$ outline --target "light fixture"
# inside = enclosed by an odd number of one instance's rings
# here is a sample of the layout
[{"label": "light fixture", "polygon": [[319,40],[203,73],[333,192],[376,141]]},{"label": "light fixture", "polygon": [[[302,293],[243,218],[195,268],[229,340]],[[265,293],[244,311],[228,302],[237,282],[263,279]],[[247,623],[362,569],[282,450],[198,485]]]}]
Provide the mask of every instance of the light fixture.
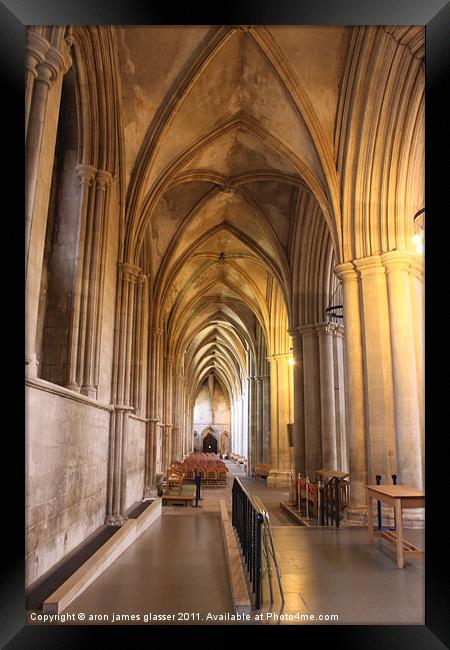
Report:
[{"label": "light fixture", "polygon": [[414,232],[412,240],[417,254],[422,255],[424,254],[425,244],[425,208],[421,208],[413,217],[414,227]]}]

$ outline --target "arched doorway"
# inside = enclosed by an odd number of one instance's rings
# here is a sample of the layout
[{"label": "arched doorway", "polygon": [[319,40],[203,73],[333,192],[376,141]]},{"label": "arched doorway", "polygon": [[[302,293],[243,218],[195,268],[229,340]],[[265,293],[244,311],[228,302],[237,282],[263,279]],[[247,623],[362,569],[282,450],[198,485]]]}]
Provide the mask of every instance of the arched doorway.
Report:
[{"label": "arched doorway", "polygon": [[206,453],[217,453],[217,439],[210,433],[208,433],[203,440],[203,452]]}]

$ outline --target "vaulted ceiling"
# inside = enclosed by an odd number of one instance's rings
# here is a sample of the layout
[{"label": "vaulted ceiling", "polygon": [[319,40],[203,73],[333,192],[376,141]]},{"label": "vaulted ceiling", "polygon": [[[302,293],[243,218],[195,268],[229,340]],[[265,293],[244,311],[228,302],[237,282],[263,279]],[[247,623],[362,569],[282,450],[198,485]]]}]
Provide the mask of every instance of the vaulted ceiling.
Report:
[{"label": "vaulted ceiling", "polygon": [[143,250],[149,251],[146,270],[151,280],[155,320],[165,323],[167,355],[176,359],[194,393],[209,374],[214,373],[231,396],[248,374],[249,358],[255,358],[256,342],[263,335],[266,355],[289,351],[288,330],[295,298],[291,274],[298,271],[300,250],[309,230],[319,218],[320,241],[328,252],[327,265],[337,243],[337,178],[334,163],[334,128],[350,28],[339,27],[214,28],[200,27],[117,27],[123,108],[127,245],[138,262]]}]

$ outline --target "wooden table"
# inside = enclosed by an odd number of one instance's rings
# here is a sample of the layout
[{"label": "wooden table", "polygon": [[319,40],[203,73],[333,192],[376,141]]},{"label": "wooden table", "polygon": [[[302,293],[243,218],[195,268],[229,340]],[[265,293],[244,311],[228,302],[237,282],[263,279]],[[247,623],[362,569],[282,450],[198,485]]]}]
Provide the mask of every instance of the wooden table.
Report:
[{"label": "wooden table", "polygon": [[[373,543],[374,536],[380,536],[390,543],[395,544],[396,548],[397,564],[399,568],[403,568],[405,561],[405,555],[422,556],[425,552],[404,539],[403,530],[402,513],[403,509],[425,507],[425,493],[415,488],[403,485],[366,485],[367,494],[368,516],[368,533],[370,543]],[[374,498],[387,504],[394,507],[396,531],[373,530],[373,500]]]},{"label": "wooden table", "polygon": [[181,503],[187,506],[191,505],[195,497],[196,487],[191,485],[184,485],[181,493],[178,491],[170,491],[163,493],[162,498],[162,505],[172,504],[177,503]]}]

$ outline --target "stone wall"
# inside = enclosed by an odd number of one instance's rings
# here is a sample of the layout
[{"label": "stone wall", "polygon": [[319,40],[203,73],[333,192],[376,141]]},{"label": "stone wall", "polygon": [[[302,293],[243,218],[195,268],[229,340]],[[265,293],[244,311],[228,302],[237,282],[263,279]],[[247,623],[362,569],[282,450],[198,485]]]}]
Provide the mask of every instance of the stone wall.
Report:
[{"label": "stone wall", "polygon": [[28,380],[26,393],[26,586],[34,582],[103,523],[105,519],[109,428],[110,413],[106,405],[101,405],[42,380]]},{"label": "stone wall", "polygon": [[133,416],[129,416],[128,425],[127,452],[127,474],[126,507],[128,507],[137,501],[141,501],[143,496],[144,484],[145,443],[146,427],[146,422]]}]

